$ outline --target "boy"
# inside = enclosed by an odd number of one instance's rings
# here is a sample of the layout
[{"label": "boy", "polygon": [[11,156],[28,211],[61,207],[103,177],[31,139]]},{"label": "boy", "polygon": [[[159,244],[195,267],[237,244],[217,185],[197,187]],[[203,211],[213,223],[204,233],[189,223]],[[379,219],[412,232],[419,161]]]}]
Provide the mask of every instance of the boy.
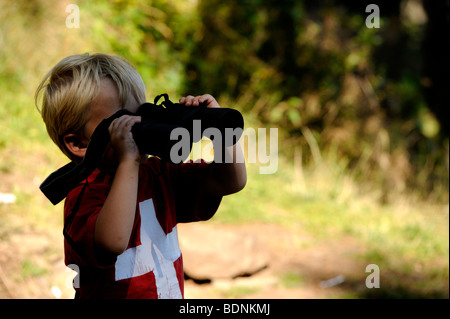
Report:
[{"label": "boy", "polygon": [[[148,157],[140,154],[131,134],[132,125],[141,121],[141,117],[125,115],[114,120],[109,127],[110,143],[104,154],[102,163],[87,179],[68,194],[64,205],[65,255],[65,265],[76,264],[79,269],[79,286],[76,290],[75,298],[183,298],[184,291],[182,257],[178,244],[176,223],[208,220],[214,215],[223,196],[240,191],[246,185],[246,171],[244,162],[235,158],[242,155],[238,144],[221,151],[233,156],[233,163],[211,162],[172,164],[164,163],[156,157]],[[101,121],[123,108],[134,113],[145,100],[145,86],[138,72],[126,61],[120,58],[103,54],[84,54],[71,56],[60,61],[48,74],[37,89],[36,98],[43,93],[41,113],[50,137],[69,158],[77,164],[84,156],[92,133]],[[180,99],[180,103],[188,107],[197,107],[201,102],[212,108],[220,106],[210,94],[199,96],[188,96]]]}]

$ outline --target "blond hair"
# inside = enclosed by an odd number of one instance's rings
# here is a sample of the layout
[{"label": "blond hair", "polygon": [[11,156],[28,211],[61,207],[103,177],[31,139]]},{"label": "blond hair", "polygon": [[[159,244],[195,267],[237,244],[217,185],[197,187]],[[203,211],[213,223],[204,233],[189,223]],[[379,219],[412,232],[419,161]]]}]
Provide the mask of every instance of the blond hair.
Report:
[{"label": "blond hair", "polygon": [[[44,121],[49,135],[62,152],[72,160],[76,160],[75,156],[66,148],[63,137],[67,134],[72,133],[84,138],[84,128],[89,119],[90,113],[90,104],[99,92],[101,79],[109,78],[116,84],[119,94],[120,106],[124,106],[130,94],[141,104],[145,102],[145,86],[141,77],[135,68],[127,61],[119,57],[98,53],[94,54],[84,53],[86,54],[68,56],[55,65],[45,77],[36,90],[35,98],[36,106],[40,112]],[[42,106],[39,110],[38,101],[42,93]]]}]

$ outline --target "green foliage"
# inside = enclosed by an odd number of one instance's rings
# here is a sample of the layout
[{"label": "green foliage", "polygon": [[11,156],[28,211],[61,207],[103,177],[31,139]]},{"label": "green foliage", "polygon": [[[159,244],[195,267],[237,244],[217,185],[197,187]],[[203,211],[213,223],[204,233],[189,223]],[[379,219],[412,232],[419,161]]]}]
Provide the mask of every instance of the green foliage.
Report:
[{"label": "green foliage", "polygon": [[[199,13],[203,23],[201,31],[202,37],[193,48],[187,65],[186,92],[208,91],[218,96],[226,96],[237,100],[240,108],[256,114],[267,126],[281,127],[288,132],[289,141],[307,149],[307,143],[301,131],[306,127],[316,132],[321,150],[336,146],[357,175],[365,176],[369,170],[379,186],[404,192],[423,188],[425,197],[440,185],[448,185],[448,170],[446,166],[448,137],[440,127],[445,121],[435,116],[424,95],[421,42],[425,40],[425,26],[398,23],[399,16],[382,16],[384,29],[368,29],[364,23],[363,6],[345,5],[339,2],[327,2],[327,6],[311,5],[301,1],[268,1],[224,2],[216,0],[199,2]],[[379,150],[373,149],[363,164],[365,145],[371,148],[385,133],[389,143]],[[426,162],[433,166],[429,180],[418,183],[416,177]],[[402,162],[403,169],[382,163],[386,159],[390,162]],[[282,150],[291,157],[294,148]],[[311,154],[304,152],[306,162],[311,159]],[[449,197],[442,193],[444,202]],[[405,152],[394,152],[400,148]]]}]

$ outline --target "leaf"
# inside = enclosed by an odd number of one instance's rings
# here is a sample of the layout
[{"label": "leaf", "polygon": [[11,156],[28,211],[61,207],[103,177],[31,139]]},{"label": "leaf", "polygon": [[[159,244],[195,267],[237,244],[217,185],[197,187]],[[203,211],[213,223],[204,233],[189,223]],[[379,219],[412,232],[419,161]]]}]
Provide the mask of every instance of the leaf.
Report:
[{"label": "leaf", "polygon": [[300,113],[297,109],[293,108],[290,108],[287,112],[287,116],[290,122],[295,126],[296,126],[300,125],[301,121],[301,117]]}]

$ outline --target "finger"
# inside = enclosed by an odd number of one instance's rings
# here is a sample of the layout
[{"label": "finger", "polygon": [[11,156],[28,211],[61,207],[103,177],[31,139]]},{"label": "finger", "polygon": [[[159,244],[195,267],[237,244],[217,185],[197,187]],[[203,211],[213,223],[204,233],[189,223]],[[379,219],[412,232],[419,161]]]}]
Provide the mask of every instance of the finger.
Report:
[{"label": "finger", "polygon": [[187,106],[191,106],[194,99],[194,96],[190,95],[189,94],[186,98],[185,96],[185,103],[183,103]]},{"label": "finger", "polygon": [[205,94],[201,96],[198,99],[200,103],[203,103],[208,102],[212,100],[214,100],[214,98],[209,94]]},{"label": "finger", "polygon": [[188,106],[198,106],[202,103],[199,100],[201,96],[188,96],[186,104]]},{"label": "finger", "polygon": [[110,128],[112,131],[116,131],[122,127],[123,127],[127,120],[127,116],[125,114],[124,116],[117,118],[111,123]]},{"label": "finger", "polygon": [[113,120],[110,124],[108,128],[108,131],[111,135],[112,131],[114,131],[117,123],[118,118],[117,118]]},{"label": "finger", "polygon": [[118,129],[123,128],[130,130],[132,126],[136,123],[141,122],[141,117],[139,116],[133,116],[125,115],[120,117],[113,120],[108,129],[110,133],[113,131],[117,131]]},{"label": "finger", "polygon": [[192,105],[194,106],[198,106],[200,104],[199,99],[199,97],[195,97],[192,101]]},{"label": "finger", "polygon": [[121,118],[123,118],[123,122],[126,123],[133,123],[140,122],[141,120],[141,116],[134,116],[126,115]]},{"label": "finger", "polygon": [[130,132],[135,123],[141,122],[141,117],[131,116],[126,117],[128,118],[122,119],[124,120],[120,123],[125,131]]},{"label": "finger", "polygon": [[193,104],[194,106],[198,106],[205,103],[208,104],[210,100],[211,97],[213,101],[214,99],[209,95],[201,95],[203,96],[198,96],[194,99]]},{"label": "finger", "polygon": [[209,108],[220,108],[220,106],[219,104],[213,96],[209,94],[205,94],[199,97],[199,99],[200,103],[207,104],[205,105]]}]

